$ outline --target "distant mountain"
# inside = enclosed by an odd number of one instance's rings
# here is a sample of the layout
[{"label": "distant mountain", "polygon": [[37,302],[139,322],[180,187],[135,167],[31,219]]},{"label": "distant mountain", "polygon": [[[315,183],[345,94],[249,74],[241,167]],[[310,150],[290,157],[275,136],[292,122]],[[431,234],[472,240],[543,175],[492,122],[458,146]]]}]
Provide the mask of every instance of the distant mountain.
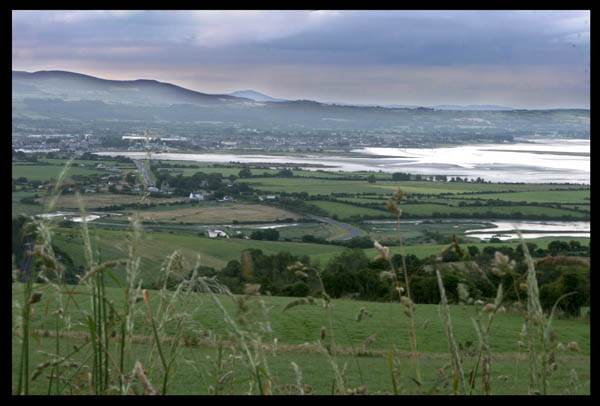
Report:
[{"label": "distant mountain", "polygon": [[422,106],[416,105],[404,105],[394,104],[390,105],[374,104],[362,104],[356,103],[334,102],[326,102],[323,104],[334,105],[342,106],[363,107],[368,107],[387,108],[410,109],[422,108]]},{"label": "distant mountain", "polygon": [[516,110],[515,108],[503,106],[493,105],[470,105],[466,106],[454,105],[437,105],[430,107],[439,110],[451,110],[474,111],[472,110],[481,111],[489,111],[496,110],[500,111],[511,110]]},{"label": "distant mountain", "polygon": [[40,71],[31,73],[19,71],[12,71],[13,98],[36,97],[65,99],[70,100],[100,100],[104,102],[114,102],[144,105],[165,105],[183,103],[217,104],[225,102],[246,101],[233,96],[208,94],[197,92],[174,85],[153,80],[142,79],[130,81],[124,81],[108,80],[77,73],[62,71]]},{"label": "distant mountain", "polygon": [[282,102],[288,100],[283,99],[275,98],[253,90],[244,90],[240,91],[236,91],[228,94],[231,96],[240,97],[249,99],[260,102]]}]

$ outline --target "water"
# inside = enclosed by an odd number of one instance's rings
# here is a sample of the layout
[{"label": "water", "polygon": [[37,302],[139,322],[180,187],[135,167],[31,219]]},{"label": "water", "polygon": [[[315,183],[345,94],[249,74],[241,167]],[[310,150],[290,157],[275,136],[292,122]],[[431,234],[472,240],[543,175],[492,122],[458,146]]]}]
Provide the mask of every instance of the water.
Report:
[{"label": "water", "polygon": [[[351,152],[361,153],[364,157],[322,156],[311,154],[276,156],[257,154],[219,154],[211,153],[201,154],[167,153],[154,154],[153,159],[227,163],[231,162],[258,163],[313,165],[323,165],[328,166],[319,169],[334,171],[379,171],[388,173],[399,172],[426,175],[445,175],[449,177],[466,177],[470,179],[482,178],[488,181],[510,183],[563,183],[590,184],[590,140],[582,139],[536,139],[512,144],[472,144],[453,147],[429,148],[366,148],[356,149]],[[98,152],[99,155],[112,156],[121,155],[136,159],[145,159],[146,152]]]},{"label": "water", "polygon": [[[591,232],[591,223],[588,221],[507,221],[485,220],[487,221],[461,220],[440,220],[439,223],[450,225],[454,224],[452,228],[467,228],[464,232],[464,236],[469,237],[473,237],[485,240],[496,237],[502,240],[516,239],[519,238],[516,231],[519,230],[524,239],[529,239],[543,237],[579,237],[590,238]],[[374,225],[381,225],[378,227],[371,227],[375,230],[386,231],[395,229],[396,220],[373,220],[364,222]],[[403,224],[412,224],[417,225],[422,224],[425,220],[408,220],[400,222]],[[492,223],[495,227],[487,227]]]},{"label": "water", "polygon": [[[544,237],[577,237],[590,238],[590,233],[524,233],[520,235],[524,239],[532,239]],[[467,235],[469,237],[474,237],[478,238],[482,240],[487,240],[493,237],[497,238],[503,241],[517,239],[519,239],[519,235],[515,233],[502,234],[490,233],[476,233]]]},{"label": "water", "polygon": [[465,230],[465,236],[474,237],[481,239],[489,239],[493,237],[497,237],[501,240],[517,239],[519,236],[516,230],[521,231],[522,238],[529,239],[543,237],[581,237],[590,238],[591,234],[590,222],[571,222],[549,221],[532,222],[520,221],[513,221],[509,222],[503,221],[490,221],[496,226],[491,228]]},{"label": "water", "polygon": [[444,174],[450,177],[461,176],[471,179],[479,177],[494,182],[555,183],[567,183],[590,184],[590,140],[546,140],[538,139],[531,142],[523,142],[512,144],[482,144],[437,148],[366,148],[354,151],[383,156],[394,156],[398,158],[382,158],[378,167],[387,172],[405,172],[424,175]]}]

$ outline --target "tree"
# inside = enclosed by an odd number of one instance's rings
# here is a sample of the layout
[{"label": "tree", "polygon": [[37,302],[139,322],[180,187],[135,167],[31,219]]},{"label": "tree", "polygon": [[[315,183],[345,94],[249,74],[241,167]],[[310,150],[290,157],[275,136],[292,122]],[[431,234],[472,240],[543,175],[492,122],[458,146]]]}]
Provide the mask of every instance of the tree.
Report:
[{"label": "tree", "polygon": [[273,229],[267,229],[263,231],[264,240],[275,241],[279,240],[279,233],[277,230]]},{"label": "tree", "polygon": [[303,297],[307,296],[310,292],[310,288],[306,283],[301,281],[298,281],[292,284],[288,285],[282,288],[281,294],[285,296],[298,297]]},{"label": "tree", "polygon": [[558,303],[557,307],[571,316],[578,316],[580,312],[580,308],[589,303],[590,297],[590,292],[589,281],[583,276],[575,272],[568,272],[562,274],[556,281],[541,286],[540,291],[540,302],[546,310],[551,310],[558,299],[565,294],[574,293],[574,294],[564,297]]},{"label": "tree", "polygon": [[244,168],[240,170],[238,174],[239,178],[250,178],[252,175],[251,170],[248,168]]},{"label": "tree", "polygon": [[397,173],[392,173],[392,180],[395,181],[406,181],[410,180],[410,174],[406,173],[396,172]]},{"label": "tree", "polygon": [[368,182],[371,183],[376,183],[376,179],[374,175],[370,175],[368,178]]},{"label": "tree", "polygon": [[548,249],[553,256],[554,256],[562,252],[566,252],[569,251],[569,245],[567,242],[558,240],[554,240],[548,244]]}]

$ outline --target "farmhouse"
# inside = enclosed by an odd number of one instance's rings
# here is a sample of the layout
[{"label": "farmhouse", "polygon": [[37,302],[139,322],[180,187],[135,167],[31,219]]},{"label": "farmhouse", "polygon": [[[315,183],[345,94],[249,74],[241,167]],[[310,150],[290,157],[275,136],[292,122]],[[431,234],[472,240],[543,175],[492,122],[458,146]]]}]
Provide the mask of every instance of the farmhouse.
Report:
[{"label": "farmhouse", "polygon": [[207,200],[208,195],[201,193],[195,193],[191,192],[189,196],[189,199],[196,200]]},{"label": "farmhouse", "polygon": [[220,230],[208,230],[208,234],[210,238],[214,238],[221,237],[229,238],[229,237],[224,231]]}]

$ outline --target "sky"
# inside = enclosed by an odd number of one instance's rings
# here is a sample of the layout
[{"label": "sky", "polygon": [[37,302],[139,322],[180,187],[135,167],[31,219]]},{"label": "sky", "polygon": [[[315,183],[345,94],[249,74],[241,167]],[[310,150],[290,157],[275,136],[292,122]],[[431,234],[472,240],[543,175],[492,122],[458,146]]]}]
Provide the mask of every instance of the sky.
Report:
[{"label": "sky", "polygon": [[304,99],[326,102],[391,105],[491,104],[530,109],[590,107],[590,10],[584,10],[292,10],[147,10],[12,10],[12,69],[21,71],[64,70],[114,80],[154,79],[205,93],[222,94],[251,89],[274,97],[293,100]]}]

